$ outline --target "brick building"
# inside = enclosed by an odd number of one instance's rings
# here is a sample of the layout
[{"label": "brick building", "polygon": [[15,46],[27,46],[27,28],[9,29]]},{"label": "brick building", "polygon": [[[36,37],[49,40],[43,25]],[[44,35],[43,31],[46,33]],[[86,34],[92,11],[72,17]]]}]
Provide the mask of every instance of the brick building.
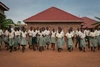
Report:
[{"label": "brick building", "polygon": [[39,26],[37,27],[47,27],[47,25],[50,29],[54,28],[57,29],[59,25],[61,27],[62,27],[65,32],[67,30],[71,27],[73,27],[73,29],[77,29],[75,28],[80,27],[81,23],[85,22],[84,21],[83,19],[71,14],[60,9],[55,7],[50,7],[52,8],[49,8],[39,13],[24,20],[24,21],[27,25],[29,29],[31,26],[35,27]]},{"label": "brick building", "polygon": [[3,11],[8,11],[9,9],[7,6],[0,1],[0,27],[2,27],[2,22],[4,21],[5,17],[5,12]]},{"label": "brick building", "polygon": [[84,24],[83,28],[89,27],[88,28],[90,29],[95,27],[96,26],[91,24],[93,24],[97,22],[97,21],[88,17],[82,17],[82,18],[84,21],[83,25]]},{"label": "brick building", "polygon": [[6,5],[1,2],[0,3],[0,15],[4,16],[5,12],[4,14],[4,11],[8,11],[9,9]]}]

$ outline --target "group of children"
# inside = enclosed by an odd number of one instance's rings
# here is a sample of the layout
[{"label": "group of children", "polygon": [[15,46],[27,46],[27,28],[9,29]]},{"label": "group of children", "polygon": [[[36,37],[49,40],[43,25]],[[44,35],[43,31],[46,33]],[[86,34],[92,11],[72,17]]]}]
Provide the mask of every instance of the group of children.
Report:
[{"label": "group of children", "polygon": [[[48,27],[44,28],[46,27],[38,28],[40,27],[35,28],[31,27],[29,28],[31,29],[27,30],[23,27],[21,31],[19,27],[15,27],[14,30],[10,25],[9,28],[4,31],[0,28],[0,49],[1,51],[2,42],[3,40],[5,44],[5,48],[11,52],[14,50],[16,51],[16,50],[20,49],[20,46],[22,46],[22,52],[26,51],[25,50],[25,46],[28,45],[29,45],[29,49],[33,49],[35,51],[36,49],[40,51],[41,53],[45,48],[49,49],[50,44],[52,46],[50,47],[54,50],[55,50],[55,46],[57,46],[58,52],[61,52],[64,45],[66,42],[66,46],[69,52],[71,52],[74,48],[74,42],[76,42],[75,46],[76,48],[78,44],[78,46],[79,50],[85,52],[86,44],[86,40],[88,43],[88,48],[91,48],[91,52],[92,50],[94,53],[97,46],[99,51],[100,49],[100,30],[98,28],[94,30],[95,29],[91,29],[85,28],[87,29],[77,28],[77,29],[75,32],[72,27],[69,29],[68,30],[65,34],[63,30],[61,27],[58,27],[58,30],[52,29],[52,31],[50,31]],[[76,41],[75,39],[76,37]]]}]

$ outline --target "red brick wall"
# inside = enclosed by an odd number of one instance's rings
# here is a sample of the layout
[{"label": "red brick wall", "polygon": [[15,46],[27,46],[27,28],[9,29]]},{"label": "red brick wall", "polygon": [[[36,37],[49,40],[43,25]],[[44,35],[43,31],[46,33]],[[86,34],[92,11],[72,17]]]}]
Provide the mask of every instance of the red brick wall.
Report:
[{"label": "red brick wall", "polygon": [[33,22],[35,23],[29,23],[28,21],[27,26],[28,30],[32,25],[33,29],[35,27],[36,29],[37,25],[40,29],[42,27],[47,27],[48,26],[51,31],[53,28],[57,29],[59,25],[61,27],[62,27],[65,32],[71,27],[73,27],[74,31],[75,30],[79,27],[80,27],[80,25],[81,23],[76,22],[72,22],[68,23],[67,21],[67,23],[61,22],[55,23],[53,22],[49,23],[51,22],[46,23],[40,22],[41,23],[35,22],[37,23]]}]

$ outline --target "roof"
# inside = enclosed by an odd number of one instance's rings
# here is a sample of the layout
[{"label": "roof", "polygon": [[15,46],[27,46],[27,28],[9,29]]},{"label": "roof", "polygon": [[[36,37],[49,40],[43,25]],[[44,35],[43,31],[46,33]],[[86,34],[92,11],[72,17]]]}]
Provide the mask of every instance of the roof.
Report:
[{"label": "roof", "polygon": [[0,6],[6,11],[10,10],[9,9],[7,6],[0,1]]},{"label": "roof", "polygon": [[52,8],[49,8],[39,13],[28,18],[23,21],[26,22],[83,22],[83,19],[80,18],[76,16],[64,11],[60,9],[55,7],[50,7]]},{"label": "roof", "polygon": [[95,20],[87,17],[82,17],[82,18],[84,21],[84,27],[83,25],[84,28],[88,27],[89,28],[93,28],[95,26],[91,25],[98,21]]}]

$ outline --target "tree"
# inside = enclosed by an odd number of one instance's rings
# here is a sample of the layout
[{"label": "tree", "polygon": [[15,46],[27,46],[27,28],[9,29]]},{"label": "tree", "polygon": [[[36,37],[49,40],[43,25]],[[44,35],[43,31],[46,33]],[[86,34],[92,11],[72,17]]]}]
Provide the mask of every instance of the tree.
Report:
[{"label": "tree", "polygon": [[[99,27],[100,25],[100,21],[97,21],[99,22],[95,22],[95,23],[91,25],[95,25],[95,27]],[[100,18],[99,17],[94,17],[99,20],[100,20]]]},{"label": "tree", "polygon": [[17,25],[20,25],[21,23],[21,21],[19,21],[18,20]]},{"label": "tree", "polygon": [[4,26],[3,25],[3,23],[5,16],[0,14],[0,27]]},{"label": "tree", "polygon": [[5,15],[4,17],[0,15],[0,27],[1,25],[2,29],[6,29],[10,24],[14,24],[15,25],[12,19],[7,19]]}]

